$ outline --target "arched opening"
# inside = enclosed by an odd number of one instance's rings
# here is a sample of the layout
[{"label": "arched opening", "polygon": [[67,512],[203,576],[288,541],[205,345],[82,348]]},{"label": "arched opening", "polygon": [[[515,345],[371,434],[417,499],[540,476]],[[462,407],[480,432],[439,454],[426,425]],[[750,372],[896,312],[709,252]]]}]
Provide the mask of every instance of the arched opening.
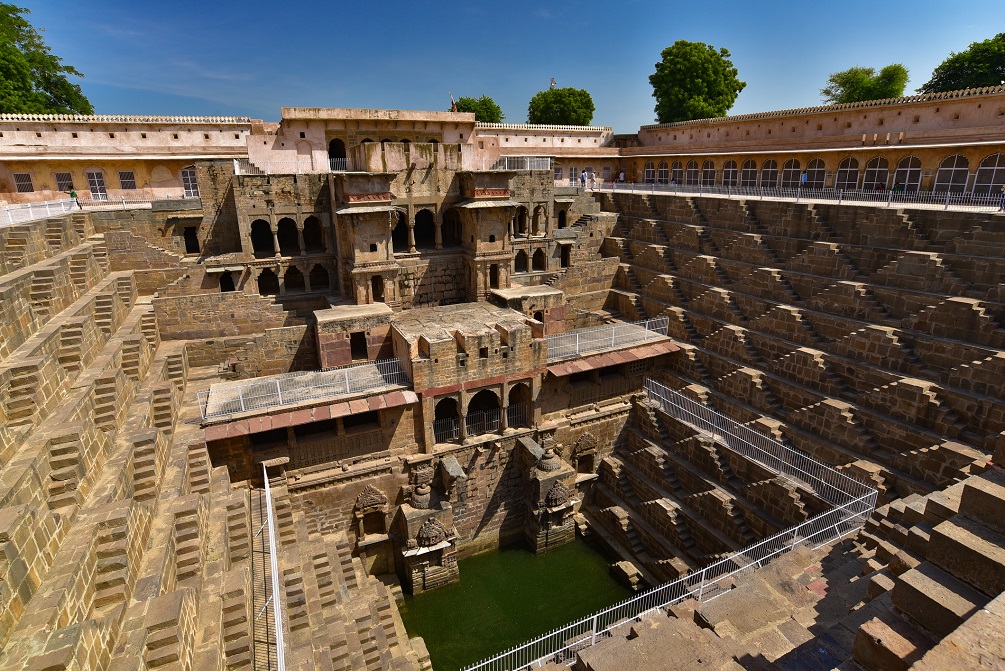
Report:
[{"label": "arched opening", "polygon": [[544,235],[545,231],[545,211],[543,206],[538,206],[534,208],[533,221],[533,235]]},{"label": "arched opening", "polygon": [[514,224],[513,228],[516,234],[525,238],[528,234],[528,212],[526,207],[521,206],[517,208],[514,218]]},{"label": "arched opening", "polygon": [[382,145],[385,144],[394,142],[395,141],[387,138],[385,138],[380,141]]},{"label": "arched opening", "polygon": [[373,302],[384,302],[384,281],[382,276],[378,275],[374,275],[371,279],[371,295]]},{"label": "arched opening", "polygon": [[460,416],[457,401],[453,398],[443,398],[436,403],[434,410],[434,420],[433,422],[434,434],[436,442],[447,442],[459,439],[459,428]]},{"label": "arched opening", "polygon": [[821,189],[824,187],[826,172],[824,162],[818,158],[814,158],[809,161],[806,169],[807,179],[803,188]]},{"label": "arched opening", "polygon": [[644,183],[654,183],[656,180],[656,172],[654,164],[652,161],[647,161],[644,166]]},{"label": "arched opening", "polygon": [[911,156],[907,156],[899,161],[894,176],[894,182],[893,186],[897,191],[914,192],[919,190],[922,177],[921,161],[917,157]]},{"label": "arched opening", "polygon": [[347,158],[346,148],[345,144],[341,139],[335,138],[328,143],[328,155],[329,159],[336,160],[341,159],[343,160]]},{"label": "arched opening", "polygon": [[842,160],[839,165],[835,182],[835,188],[839,190],[856,190],[858,187],[859,169],[857,159],[849,157]]},{"label": "arched opening", "polygon": [[306,252],[325,252],[326,248],[323,231],[320,220],[315,216],[310,216],[304,221],[303,234],[303,238]]},{"label": "arched opening", "polygon": [[969,177],[969,162],[967,158],[959,154],[955,154],[944,159],[941,163],[936,175],[933,191],[961,193],[966,190]]},{"label": "arched opening", "polygon": [[365,138],[361,141],[360,145],[361,144],[373,143],[374,141],[370,138]]},{"label": "arched opening", "polygon": [[740,187],[749,188],[755,188],[757,185],[757,169],[755,161],[751,159],[747,159],[742,165],[739,177],[739,183]]},{"label": "arched opening", "polygon": [[257,279],[259,294],[264,296],[271,295],[277,295],[279,292],[279,282],[278,277],[274,271],[267,268],[260,273]]},{"label": "arched opening", "polygon": [[723,178],[722,185],[731,187],[735,187],[738,181],[737,172],[737,165],[736,161],[730,160],[725,163],[723,169]]},{"label": "arched opening", "polygon": [[296,267],[289,267],[284,276],[284,283],[287,293],[292,292],[300,292],[305,291],[305,283],[303,273]]},{"label": "arched opening", "polygon": [[275,252],[274,245],[274,240],[269,222],[259,219],[252,222],[250,234],[254,257],[259,257],[274,256]]},{"label": "arched opening", "polygon": [[529,386],[525,383],[518,383],[510,389],[508,396],[507,423],[510,428],[523,428],[530,427],[530,413],[532,406],[531,391]]},{"label": "arched opening", "polygon": [[681,184],[683,180],[683,167],[681,161],[674,161],[671,166],[671,170],[670,179],[672,183],[677,184]]},{"label": "arched opening", "polygon": [[537,249],[534,253],[532,259],[532,269],[535,271],[542,271],[546,270],[546,257],[543,249]]},{"label": "arched opening", "polygon": [[534,311],[533,317],[535,320],[543,323],[544,321],[544,316],[543,311]]},{"label": "arched opening", "polygon": [[402,212],[397,212],[397,222],[392,231],[392,244],[394,253],[404,253],[409,251],[408,237],[408,225],[406,215]]},{"label": "arched opening", "polygon": [[281,255],[286,256],[298,255],[300,251],[299,241],[299,237],[296,224],[294,220],[290,218],[281,218],[277,224],[277,236]]},{"label": "arched opening", "polygon": [[520,250],[515,254],[514,267],[514,273],[523,273],[528,272],[528,256],[525,250]]},{"label": "arched opening", "polygon": [[492,391],[486,389],[476,393],[469,403],[466,418],[467,433],[471,436],[476,436],[498,431],[500,426],[500,405],[498,396]]},{"label": "arched opening", "polygon": [[312,290],[326,290],[330,288],[330,277],[328,271],[324,266],[317,264],[311,270],[309,274],[310,283]]},{"label": "arched opening", "polygon": [[665,161],[661,161],[658,165],[657,174],[656,180],[658,184],[667,184],[669,181],[669,172],[668,165]]},{"label": "arched opening", "polygon": [[862,184],[862,189],[866,191],[882,191],[886,189],[889,177],[889,165],[887,159],[883,157],[875,157],[867,162],[864,173]]},{"label": "arched opening", "polygon": [[706,160],[702,166],[701,184],[706,185],[715,185],[715,174],[716,174],[714,162],[710,160]]},{"label": "arched opening", "polygon": [[699,185],[700,173],[697,161],[693,160],[689,160],[686,166],[684,179],[684,183],[688,185]]},{"label": "arched opening", "polygon": [[498,289],[500,285],[499,272],[499,268],[498,264],[491,264],[489,270],[489,276],[490,288],[494,289]]},{"label": "arched opening", "polygon": [[450,208],[444,214],[441,228],[442,247],[456,247],[461,245],[461,223],[458,211],[454,208]]},{"label": "arched opening", "polygon": [[558,228],[562,229],[567,226],[567,211],[563,209],[558,211]]},{"label": "arched opening", "polygon": [[991,193],[996,195],[1000,195],[1000,191],[1005,182],[1005,155],[997,153],[984,158],[981,162],[977,171],[974,189],[974,193],[984,194]]},{"label": "arched opening", "polygon": [[800,187],[801,174],[800,169],[800,162],[796,159],[788,159],[783,165],[781,176],[781,187],[786,188],[796,188]]},{"label": "arched opening", "polygon": [[221,274],[219,283],[221,292],[232,292],[236,290],[234,279],[230,271],[226,271]]},{"label": "arched opening", "polygon": [[778,181],[778,162],[772,159],[768,159],[762,163],[761,172],[761,177],[760,186],[764,188],[773,188],[777,187]]},{"label": "arched opening", "polygon": [[427,209],[423,209],[416,213],[413,233],[416,248],[421,249],[431,249],[435,248],[435,226],[433,213]]}]

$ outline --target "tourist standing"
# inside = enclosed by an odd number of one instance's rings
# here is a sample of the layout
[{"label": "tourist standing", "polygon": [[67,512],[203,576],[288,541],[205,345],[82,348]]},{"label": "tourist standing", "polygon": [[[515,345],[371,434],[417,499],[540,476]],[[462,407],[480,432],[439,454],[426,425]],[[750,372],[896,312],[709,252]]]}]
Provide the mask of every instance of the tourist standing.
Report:
[{"label": "tourist standing", "polygon": [[72,187],[67,193],[72,200],[77,204],[78,208],[82,210],[82,207],[79,201],[77,193]]},{"label": "tourist standing", "polygon": [[589,173],[589,180],[590,186],[593,190],[597,188],[596,181],[596,173],[592,169]]},{"label": "tourist standing", "polygon": [[580,178],[581,188],[585,189],[586,186],[587,174],[585,169],[583,169],[580,175]]},{"label": "tourist standing", "polygon": [[622,170],[619,175],[619,181],[623,184],[626,180],[626,178],[624,170]]},{"label": "tourist standing", "polygon": [[1005,184],[1001,188],[1001,192],[999,206],[998,211],[1005,211]]},{"label": "tourist standing", "polygon": [[801,175],[800,182],[800,189],[805,188],[808,179],[808,175],[804,170]]}]

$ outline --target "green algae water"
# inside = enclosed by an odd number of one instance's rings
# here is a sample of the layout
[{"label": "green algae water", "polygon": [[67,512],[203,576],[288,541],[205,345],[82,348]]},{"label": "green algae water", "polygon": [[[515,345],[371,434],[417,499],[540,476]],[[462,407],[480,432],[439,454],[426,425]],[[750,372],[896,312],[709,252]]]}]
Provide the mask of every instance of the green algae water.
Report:
[{"label": "green algae water", "polygon": [[588,542],[578,540],[538,556],[521,544],[460,561],[460,582],[417,596],[406,596],[400,612],[409,636],[421,636],[425,641],[435,671],[454,671],[631,596],[632,592],[610,577],[607,559]]}]

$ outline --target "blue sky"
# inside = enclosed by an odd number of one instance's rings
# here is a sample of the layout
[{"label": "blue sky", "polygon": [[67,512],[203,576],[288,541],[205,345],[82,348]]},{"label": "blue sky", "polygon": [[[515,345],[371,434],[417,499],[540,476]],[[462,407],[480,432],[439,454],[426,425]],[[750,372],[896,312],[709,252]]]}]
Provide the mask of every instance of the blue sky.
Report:
[{"label": "blue sky", "polygon": [[99,114],[237,114],[278,121],[282,106],[448,109],[450,96],[490,94],[502,107],[509,123],[525,122],[528,100],[554,77],[560,85],[590,90],[597,107],[593,123],[629,133],[654,120],[652,90],[648,80],[663,48],[682,38],[728,48],[746,86],[730,114],[738,114],[821,104],[819,93],[830,73],[858,65],[878,68],[899,61],[911,71],[907,94],[928,80],[934,67],[950,53],[993,36],[1002,24],[1002,0],[970,0],[949,4],[932,0],[760,2],[671,2],[623,0],[619,2],[455,2],[325,1],[279,2],[212,0],[159,2],[106,0],[24,2],[54,53],[86,74],[80,83]]}]

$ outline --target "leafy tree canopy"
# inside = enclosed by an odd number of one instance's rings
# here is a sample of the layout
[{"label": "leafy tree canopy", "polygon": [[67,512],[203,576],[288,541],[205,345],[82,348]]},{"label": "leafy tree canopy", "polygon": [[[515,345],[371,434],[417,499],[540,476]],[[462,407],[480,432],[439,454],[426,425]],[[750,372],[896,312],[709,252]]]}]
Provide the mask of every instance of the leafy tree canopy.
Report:
[{"label": "leafy tree canopy", "polygon": [[821,89],[821,95],[824,101],[830,104],[848,103],[899,97],[903,95],[909,77],[907,68],[900,64],[891,64],[881,69],[878,74],[871,68],[857,66],[830,75],[825,88]]},{"label": "leafy tree canopy", "polygon": [[554,88],[538,92],[529,102],[528,111],[528,124],[576,125],[585,126],[591,123],[595,109],[592,97],[585,89],[563,88]]},{"label": "leafy tree canopy", "polygon": [[63,64],[62,59],[52,54],[41,35],[23,16],[31,11],[11,4],[0,3],[0,113],[14,113],[93,114],[93,106],[82,93],[80,86],[72,83],[67,79],[68,75],[83,77],[81,73],[71,66]]},{"label": "leafy tree canopy", "polygon": [[746,84],[738,79],[738,71],[729,59],[731,54],[724,48],[717,50],[712,46],[704,43],[679,40],[661,52],[662,60],[655,65],[657,71],[649,77],[657,103],[655,107],[656,121],[662,123],[724,116],[733,105]]},{"label": "leafy tree canopy", "polygon": [[505,117],[501,107],[490,97],[485,94],[478,98],[468,97],[460,97],[456,103],[456,111],[461,112],[474,113],[476,121],[488,123],[500,123]]},{"label": "leafy tree canopy", "polygon": [[1000,33],[990,39],[972,43],[967,50],[959,53],[952,52],[933,72],[931,79],[918,89],[918,93],[929,93],[998,85],[1005,79],[1005,33]]}]

